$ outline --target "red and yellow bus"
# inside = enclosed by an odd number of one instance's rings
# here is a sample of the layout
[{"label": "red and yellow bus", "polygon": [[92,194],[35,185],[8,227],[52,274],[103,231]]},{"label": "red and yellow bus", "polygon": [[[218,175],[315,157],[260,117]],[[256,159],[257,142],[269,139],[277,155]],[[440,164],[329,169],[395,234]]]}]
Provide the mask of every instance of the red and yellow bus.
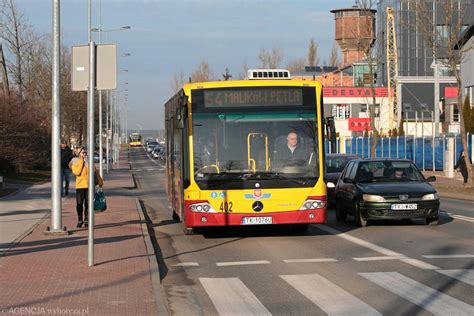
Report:
[{"label": "red and yellow bus", "polygon": [[324,180],[324,159],[322,85],[315,81],[292,80],[288,71],[280,70],[249,70],[249,79],[245,80],[191,83],[187,84],[165,104],[165,123],[167,154],[167,189],[169,205],[173,212],[173,218],[182,222],[185,234],[192,234],[197,227],[289,224],[305,231],[311,223],[324,223],[326,219],[326,186]]}]

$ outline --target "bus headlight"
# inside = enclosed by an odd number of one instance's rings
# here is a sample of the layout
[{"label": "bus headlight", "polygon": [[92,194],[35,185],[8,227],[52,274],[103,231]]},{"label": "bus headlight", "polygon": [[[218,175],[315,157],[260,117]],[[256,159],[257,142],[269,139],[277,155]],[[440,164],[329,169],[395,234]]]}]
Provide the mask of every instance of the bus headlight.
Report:
[{"label": "bus headlight", "polygon": [[362,195],[364,201],[369,202],[386,202],[385,198],[381,196],[377,195],[365,194]]},{"label": "bus headlight", "polygon": [[325,201],[319,200],[315,200],[309,199],[305,201],[299,210],[311,210],[324,208],[326,205]]},{"label": "bus headlight", "polygon": [[434,200],[438,200],[439,198],[438,194],[436,193],[430,193],[432,194],[427,194],[422,197],[422,200],[425,201]]},{"label": "bus headlight", "polygon": [[190,206],[190,210],[193,212],[200,212],[213,213],[217,213],[215,209],[208,203],[198,203],[194,204],[191,204]]}]

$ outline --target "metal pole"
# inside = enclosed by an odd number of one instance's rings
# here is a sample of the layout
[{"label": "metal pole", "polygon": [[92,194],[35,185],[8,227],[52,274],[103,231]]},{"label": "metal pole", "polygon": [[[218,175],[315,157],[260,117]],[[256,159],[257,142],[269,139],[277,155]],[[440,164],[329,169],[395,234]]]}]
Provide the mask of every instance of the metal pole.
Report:
[{"label": "metal pole", "polygon": [[109,144],[110,132],[109,130],[110,126],[109,122],[110,102],[110,95],[108,91],[107,90],[107,95],[106,114],[106,172],[108,175],[109,171]]},{"label": "metal pole", "polygon": [[415,164],[416,166],[416,141],[418,125],[418,119],[417,112],[415,112],[415,130],[413,138],[413,161]]},{"label": "metal pole", "polygon": [[384,158],[384,140],[383,136],[380,137],[381,141],[381,157]]},{"label": "metal pole", "polygon": [[60,57],[60,0],[53,0],[53,26],[52,24],[53,32],[53,49],[52,80],[52,133],[51,137],[52,167],[51,179],[52,185],[51,197],[52,203],[51,226],[51,231],[56,232],[61,231],[62,222],[61,213],[62,205],[61,196],[62,186],[61,175],[60,140]]},{"label": "metal pole", "polygon": [[405,118],[406,126],[404,138],[404,156],[405,160],[407,156],[407,143],[406,139],[408,132],[408,116],[406,111],[405,113]]},{"label": "metal pole", "polygon": [[388,138],[388,146],[389,150],[388,148],[389,154],[389,158],[390,158],[392,157],[391,152],[391,142],[392,138],[390,135]]},{"label": "metal pole", "polygon": [[439,81],[439,66],[436,60],[436,59],[435,55],[433,59],[434,61],[434,111],[435,131],[435,135],[438,136],[439,134],[439,130],[440,114],[439,105],[440,99],[439,94],[440,96],[439,89],[440,88]]},{"label": "metal pole", "polygon": [[424,147],[425,147],[424,128],[424,113],[422,110],[421,114],[422,128],[422,168],[424,172],[425,170],[425,151]]},{"label": "metal pole", "polygon": [[[102,92],[103,91],[99,90],[99,141],[99,173],[102,178],[103,176],[103,130],[102,103]],[[101,44],[101,33],[102,29],[101,20],[101,0],[99,0],[99,27],[98,31],[99,35],[99,44]]]},{"label": "metal pole", "polygon": [[433,173],[436,169],[435,168],[435,161],[436,163],[435,156],[435,152],[436,154],[435,147],[435,141],[434,124],[434,112],[433,110],[431,114],[432,122],[432,156],[433,164],[432,169]]},{"label": "metal pole", "polygon": [[91,0],[89,0],[88,7],[88,27],[89,49],[89,78],[88,101],[87,113],[88,115],[88,150],[89,154],[88,163],[89,174],[88,175],[88,211],[89,215],[88,240],[88,266],[94,266],[94,205],[93,201],[94,193],[94,166],[93,155],[95,147],[94,126],[94,100],[95,78],[95,44],[92,40],[91,31]]},{"label": "metal pole", "polygon": [[396,157],[399,158],[399,136],[397,136],[396,139]]}]

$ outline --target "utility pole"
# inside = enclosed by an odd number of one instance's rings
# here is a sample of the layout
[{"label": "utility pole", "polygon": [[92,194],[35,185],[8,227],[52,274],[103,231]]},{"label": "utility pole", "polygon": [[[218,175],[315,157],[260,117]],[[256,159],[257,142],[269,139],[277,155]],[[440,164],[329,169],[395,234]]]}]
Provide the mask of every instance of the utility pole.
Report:
[{"label": "utility pole", "polygon": [[[99,173],[102,178],[103,178],[103,127],[102,106],[102,90],[99,90],[99,143]],[[99,0],[99,27],[98,31],[99,35],[99,44],[101,44],[101,35],[102,31],[101,16],[101,0]]]},{"label": "utility pole", "polygon": [[61,214],[62,206],[61,195],[62,191],[61,174],[60,136],[60,0],[53,0],[52,4],[53,8],[53,17],[52,30],[53,34],[52,41],[53,52],[52,71],[52,124],[51,147],[52,158],[51,171],[51,202],[52,206],[51,221],[51,227],[47,228],[46,234],[57,235],[64,235],[68,233],[64,230],[62,230],[62,221]]},{"label": "utility pole", "polygon": [[88,31],[89,53],[89,76],[88,99],[87,113],[88,119],[87,123],[88,135],[88,153],[89,151],[88,166],[89,171],[88,178],[88,217],[89,221],[88,225],[88,263],[90,267],[94,265],[94,205],[93,201],[95,184],[94,186],[94,162],[93,158],[95,146],[94,123],[94,101],[95,79],[95,44],[92,40],[91,31],[91,22],[92,18],[91,11],[91,0],[88,0]]}]

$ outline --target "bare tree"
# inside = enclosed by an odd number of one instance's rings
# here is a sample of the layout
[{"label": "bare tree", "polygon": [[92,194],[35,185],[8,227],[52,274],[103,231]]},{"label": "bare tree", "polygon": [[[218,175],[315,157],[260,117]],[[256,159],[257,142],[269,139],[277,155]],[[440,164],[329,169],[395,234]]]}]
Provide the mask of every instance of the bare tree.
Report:
[{"label": "bare tree", "polygon": [[334,42],[329,57],[328,62],[328,66],[339,66],[340,63],[338,55],[338,47],[336,42]]},{"label": "bare tree", "polygon": [[246,78],[248,73],[249,67],[247,63],[247,62],[244,61],[242,65],[242,72],[238,74],[237,78],[238,80],[242,80]]},{"label": "bare tree", "polygon": [[31,27],[27,24],[25,14],[17,8],[14,0],[0,0],[2,1],[0,5],[2,9],[0,12],[0,38],[5,41],[10,52],[13,56],[15,62],[7,62],[8,68],[17,87],[20,95],[23,98],[24,83],[23,62],[24,53],[30,43],[26,40],[26,34]]},{"label": "bare tree", "polygon": [[171,84],[172,94],[177,93],[186,82],[186,78],[185,75],[181,69],[180,72],[174,74],[172,83]]},{"label": "bare tree", "polygon": [[304,58],[300,58],[288,62],[286,69],[287,69],[291,72],[301,71],[304,70],[306,62]]},{"label": "bare tree", "polygon": [[209,65],[207,61],[202,61],[199,65],[197,69],[192,73],[191,77],[191,81],[193,82],[197,82],[212,81],[214,78],[214,76]]},{"label": "bare tree", "polygon": [[[450,72],[450,74],[456,78],[458,88],[457,97],[457,105],[460,121],[460,132],[462,143],[464,149],[468,148],[467,136],[464,123],[465,119],[470,119],[464,117],[462,109],[462,85],[461,80],[460,67],[466,55],[467,51],[474,49],[474,47],[466,45],[464,40],[461,37],[463,29],[467,3],[457,0],[435,0],[432,2],[421,1],[416,3],[416,25],[420,32],[425,43],[433,53],[433,57],[438,64],[440,64]],[[436,6],[437,10],[442,10],[443,14],[440,20],[433,21],[433,7],[428,6]],[[467,168],[468,172],[468,186],[473,187],[473,181],[472,168]],[[471,166],[468,155],[465,155],[465,160],[466,166]]]},{"label": "bare tree", "polygon": [[309,66],[315,66],[319,64],[318,51],[317,53],[318,48],[318,44],[315,42],[313,38],[311,38],[308,48],[307,61]]},{"label": "bare tree", "polygon": [[261,67],[263,68],[274,69],[279,68],[283,59],[283,56],[281,52],[278,48],[274,47],[273,47],[271,51],[268,51],[264,48],[261,49],[259,53],[258,57],[261,63]]}]

